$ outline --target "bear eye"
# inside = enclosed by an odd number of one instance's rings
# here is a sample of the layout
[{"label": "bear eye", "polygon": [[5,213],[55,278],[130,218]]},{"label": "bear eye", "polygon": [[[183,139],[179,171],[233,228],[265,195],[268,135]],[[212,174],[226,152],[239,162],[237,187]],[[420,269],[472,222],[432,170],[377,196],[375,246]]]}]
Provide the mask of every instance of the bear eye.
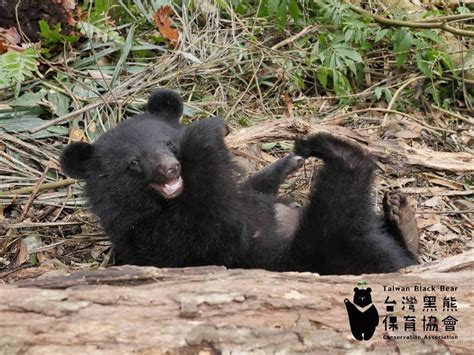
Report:
[{"label": "bear eye", "polygon": [[139,169],[140,164],[139,163],[138,159],[132,159],[129,163],[129,167],[132,169],[136,170]]}]

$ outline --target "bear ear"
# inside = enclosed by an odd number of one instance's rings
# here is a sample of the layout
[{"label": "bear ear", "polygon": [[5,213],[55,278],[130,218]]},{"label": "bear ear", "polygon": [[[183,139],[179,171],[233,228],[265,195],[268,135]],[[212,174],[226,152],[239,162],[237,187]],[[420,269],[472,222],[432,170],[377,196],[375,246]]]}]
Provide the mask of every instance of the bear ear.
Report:
[{"label": "bear ear", "polygon": [[154,90],[148,100],[147,107],[147,111],[154,115],[157,118],[166,121],[171,124],[179,124],[179,120],[183,113],[183,101],[180,95],[176,92],[172,90],[168,89],[158,89]]},{"label": "bear ear", "polygon": [[89,169],[91,160],[94,154],[94,148],[91,144],[80,142],[75,142],[67,146],[62,153],[60,159],[60,164],[62,169],[65,174],[73,178],[85,178],[88,174]]},{"label": "bear ear", "polygon": [[354,293],[355,292],[359,291],[358,287],[355,287],[354,289]]},{"label": "bear ear", "polygon": [[372,291],[370,287],[366,289],[366,291],[371,292]]}]

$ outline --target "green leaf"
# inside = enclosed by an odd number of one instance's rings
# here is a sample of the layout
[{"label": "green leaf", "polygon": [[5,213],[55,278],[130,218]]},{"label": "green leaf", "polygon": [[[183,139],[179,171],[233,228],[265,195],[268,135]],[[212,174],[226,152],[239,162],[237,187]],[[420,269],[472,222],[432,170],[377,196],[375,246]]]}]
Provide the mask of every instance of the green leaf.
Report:
[{"label": "green leaf", "polygon": [[52,106],[52,110],[55,115],[59,117],[63,116],[69,113],[69,98],[65,95],[61,93],[55,92],[49,92],[47,96],[48,101]]},{"label": "green leaf", "polygon": [[14,100],[9,102],[8,105],[12,107],[36,107],[38,106],[38,102],[45,97],[47,91],[41,90],[35,93],[26,93]]},{"label": "green leaf", "polygon": [[[20,117],[13,117],[8,119],[4,119],[0,120],[0,131],[3,130],[9,132],[21,132],[28,135],[27,131],[32,128],[36,127],[43,124],[48,121],[43,120],[36,116],[22,116]],[[53,132],[46,130],[44,130],[30,136],[34,138],[44,138],[48,137],[57,136],[58,135]]]},{"label": "green leaf", "polygon": [[298,4],[296,0],[289,0],[288,3],[288,10],[290,14],[295,21],[297,21],[300,19],[301,13]]},{"label": "green leaf", "polygon": [[45,20],[40,20],[39,23],[40,30],[39,34],[43,39],[46,44],[56,44],[65,42],[74,43],[79,39],[79,36],[70,35],[61,35],[61,25],[59,22],[52,30],[48,24]]},{"label": "green leaf", "polygon": [[377,42],[379,42],[381,40],[388,34],[389,30],[390,29],[383,29],[381,30],[376,33],[374,41]]},{"label": "green leaf", "polygon": [[376,87],[374,91],[375,96],[377,100],[379,100],[382,94],[382,88],[380,87]]},{"label": "green leaf", "polygon": [[110,6],[110,0],[95,0],[94,3],[94,12],[97,16],[101,16],[102,17],[106,15]]},{"label": "green leaf", "polygon": [[33,48],[29,48],[21,52],[9,51],[0,55],[0,89],[14,86],[15,97],[19,95],[21,84],[26,78],[32,77],[37,72],[38,62],[37,60],[38,56],[37,52]]},{"label": "green leaf", "polygon": [[348,80],[344,74],[339,71],[335,70],[333,72],[333,83],[334,89],[337,95],[339,96],[343,96],[348,94],[351,93],[351,89],[350,84]]},{"label": "green leaf", "polygon": [[282,0],[278,9],[278,24],[280,28],[280,29],[284,29],[286,25],[287,21],[287,4],[286,0]]},{"label": "green leaf", "polygon": [[345,43],[346,42],[352,42],[350,41],[354,38],[355,32],[353,29],[351,29],[347,30],[344,34]]},{"label": "green leaf", "polygon": [[430,78],[432,77],[431,64],[432,63],[424,59],[423,54],[421,50],[417,50],[415,56],[418,69],[425,75]]},{"label": "green leaf", "polygon": [[403,28],[397,30],[394,37],[394,50],[397,54],[396,61],[397,67],[401,67],[405,63],[408,53],[408,52],[411,47],[413,43],[413,37],[410,31]]},{"label": "green leaf", "polygon": [[317,78],[321,85],[325,88],[327,87],[327,79],[330,71],[328,68],[324,67],[319,67],[318,71],[317,72]]},{"label": "green leaf", "polygon": [[277,143],[275,142],[270,142],[268,143],[264,143],[261,145],[261,149],[265,151],[268,151],[277,146]]},{"label": "green leaf", "polygon": [[361,55],[356,51],[347,47],[348,48],[341,48],[337,50],[338,54],[340,54],[340,56],[344,56],[356,62],[361,62],[363,61]]},{"label": "green leaf", "polygon": [[444,52],[440,52],[439,54],[439,58],[442,64],[451,71],[454,71],[454,65],[451,58],[448,54]]},{"label": "green leaf", "polygon": [[59,23],[53,28],[55,29],[51,29],[48,23],[44,20],[40,20],[39,23],[40,31],[39,33],[41,37],[51,43],[60,43],[62,38],[61,33],[61,24]]},{"label": "green leaf", "polygon": [[428,29],[424,29],[418,32],[419,37],[420,36],[430,40],[438,44],[443,42],[443,39],[439,36],[432,30]]},{"label": "green leaf", "polygon": [[126,39],[125,44],[123,48],[122,53],[116,65],[116,68],[113,74],[112,79],[110,83],[110,87],[114,87],[114,85],[119,75],[122,71],[127,58],[130,52],[133,42],[135,27],[136,26],[132,26],[130,29]]},{"label": "green leaf", "polygon": [[393,97],[391,92],[390,89],[386,88],[384,88],[383,91],[385,98],[386,102],[391,102],[392,98]]},{"label": "green leaf", "polygon": [[274,15],[278,13],[278,10],[280,6],[280,0],[269,0],[267,6],[269,16],[270,15]]}]

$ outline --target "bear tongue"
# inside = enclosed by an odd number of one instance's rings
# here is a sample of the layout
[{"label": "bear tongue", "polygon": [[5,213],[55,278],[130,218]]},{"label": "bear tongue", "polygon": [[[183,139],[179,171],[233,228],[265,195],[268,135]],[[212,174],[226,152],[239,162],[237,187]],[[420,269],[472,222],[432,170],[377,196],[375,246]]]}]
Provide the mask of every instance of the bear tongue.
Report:
[{"label": "bear tongue", "polygon": [[181,177],[177,177],[179,178],[172,179],[167,182],[168,183],[162,184],[158,184],[154,183],[150,184],[150,187],[160,192],[164,197],[169,198],[173,198],[179,195],[181,192],[183,188],[183,182]]}]

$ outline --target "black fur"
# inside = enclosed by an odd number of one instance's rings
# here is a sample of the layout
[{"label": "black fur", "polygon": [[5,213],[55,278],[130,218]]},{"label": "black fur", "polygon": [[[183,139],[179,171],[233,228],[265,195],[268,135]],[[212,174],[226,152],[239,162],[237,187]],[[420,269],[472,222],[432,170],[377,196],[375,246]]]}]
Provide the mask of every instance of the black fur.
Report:
[{"label": "black fur", "polygon": [[[94,145],[74,144],[67,147],[60,158],[65,173],[86,180],[86,192],[93,210],[100,218],[117,251],[117,258],[120,263],[166,267],[177,267],[215,264],[229,267],[260,268],[279,270],[313,271],[325,274],[388,272],[415,263],[413,256],[387,232],[383,220],[374,213],[371,198],[372,179],[374,168],[371,159],[363,150],[338,138],[325,134],[319,134],[295,141],[295,153],[304,157],[316,156],[325,162],[315,181],[309,205],[304,209],[298,223],[298,212],[282,204],[277,195],[278,187],[290,173],[301,165],[301,158],[291,155],[278,161],[240,185],[231,155],[224,142],[224,136],[229,130],[221,118],[211,118],[183,126],[178,123],[182,110],[182,99],[169,89],[153,92],[148,104],[148,111],[124,122],[105,134]],[[288,228],[286,215],[294,215],[295,228]]]}]

